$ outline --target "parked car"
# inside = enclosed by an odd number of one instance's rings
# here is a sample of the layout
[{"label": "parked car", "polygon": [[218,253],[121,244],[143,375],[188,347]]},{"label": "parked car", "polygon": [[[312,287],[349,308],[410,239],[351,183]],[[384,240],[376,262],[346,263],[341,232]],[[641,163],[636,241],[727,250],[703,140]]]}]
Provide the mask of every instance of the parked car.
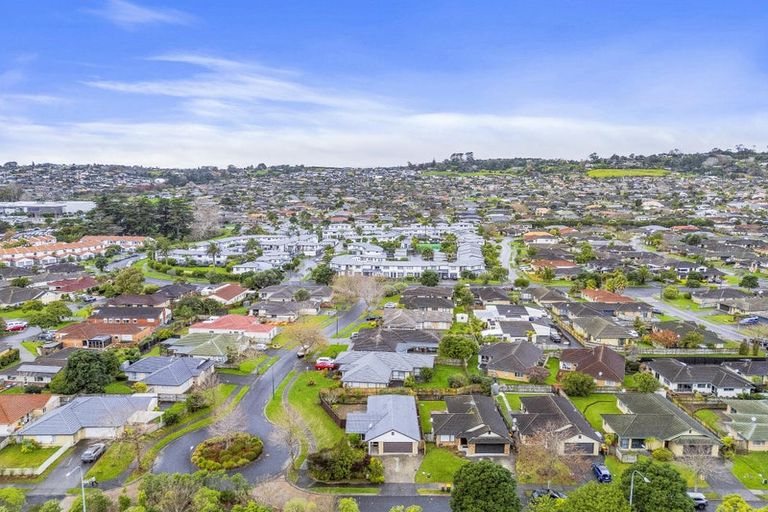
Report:
[{"label": "parked car", "polygon": [[628,332],[631,337],[635,338],[639,337],[639,333],[635,330],[629,330]]},{"label": "parked car", "polygon": [[708,505],[708,501],[704,494],[699,492],[687,492],[688,496],[693,500],[695,509],[700,510],[705,509]]},{"label": "parked car", "polygon": [[81,455],[81,461],[86,463],[91,462],[95,462],[104,452],[107,446],[103,443],[98,443],[88,447],[86,451]]},{"label": "parked car", "polygon": [[14,320],[8,321],[5,325],[6,331],[15,332],[19,332],[24,331],[28,327],[28,323],[25,321]]},{"label": "parked car", "polygon": [[386,302],[384,306],[385,309],[392,309],[397,307],[397,303],[393,302]]},{"label": "parked car", "polygon": [[255,350],[260,351],[266,351],[268,348],[266,344],[262,343],[258,343],[254,345]]},{"label": "parked car", "polygon": [[591,467],[594,474],[598,482],[603,483],[610,483],[612,480],[612,476],[609,470],[605,464],[593,463]]},{"label": "parked car", "polygon": [[556,343],[560,343],[562,340],[562,338],[559,332],[554,329],[550,329],[550,338],[552,342]]},{"label": "parked car", "polygon": [[296,352],[297,358],[304,358],[306,355],[306,350],[303,348],[301,348]]},{"label": "parked car", "polygon": [[373,321],[377,321],[381,319],[382,317],[378,315],[373,314],[369,314],[371,315],[366,316],[365,321],[369,322]]},{"label": "parked car", "polygon": [[760,319],[756,316],[751,316],[743,319],[739,321],[739,325],[745,326],[748,325],[754,325],[758,323]]},{"label": "parked car", "polygon": [[541,489],[537,489],[532,492],[531,496],[531,500],[535,500],[543,497],[548,496],[554,499],[567,499],[567,495],[561,492],[551,489],[543,488]]},{"label": "parked car", "polygon": [[332,369],[336,368],[336,364],[334,359],[330,357],[319,357],[316,361],[314,366],[316,370],[321,370]]},{"label": "parked car", "polygon": [[82,295],[81,298],[82,301],[86,303],[92,303],[96,301],[98,299],[97,298],[90,295]]},{"label": "parked car", "polygon": [[350,336],[350,338],[357,338],[359,336],[359,332],[357,331],[353,332]]}]

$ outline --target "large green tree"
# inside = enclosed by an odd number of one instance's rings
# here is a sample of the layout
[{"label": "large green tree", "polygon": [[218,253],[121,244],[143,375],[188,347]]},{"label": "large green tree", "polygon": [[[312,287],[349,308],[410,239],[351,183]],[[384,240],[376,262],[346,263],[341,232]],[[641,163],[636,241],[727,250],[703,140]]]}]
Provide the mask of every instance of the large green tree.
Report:
[{"label": "large green tree", "polygon": [[569,493],[568,498],[558,510],[562,512],[630,512],[629,504],[621,489],[614,485],[604,485],[593,481]]},{"label": "large green tree", "polygon": [[621,476],[620,485],[625,497],[629,499],[632,473],[637,471],[647,478],[648,483],[639,475],[635,476],[633,507],[634,512],[689,512],[693,511],[693,502],[687,495],[687,484],[678,471],[668,463],[659,463],[647,458],[632,465]]},{"label": "large green tree", "polygon": [[586,396],[593,392],[595,388],[595,384],[593,378],[586,374],[579,372],[568,372],[561,380],[562,387],[566,394],[570,396],[577,396],[581,397]]},{"label": "large green tree", "polygon": [[438,286],[440,278],[438,274],[433,270],[427,270],[423,271],[419,279],[420,283],[424,286]]},{"label": "large green tree", "polygon": [[311,273],[311,279],[318,284],[329,285],[333,282],[333,278],[335,277],[336,273],[328,264],[322,263],[314,268]]},{"label": "large green tree", "polygon": [[80,350],[71,354],[64,369],[57,374],[49,385],[52,392],[65,394],[86,393],[102,393],[106,385],[110,383],[119,370],[118,360],[114,352],[110,350],[104,351]]},{"label": "large green tree", "polygon": [[491,461],[479,461],[462,466],[455,475],[451,496],[450,505],[452,512],[518,512],[522,509],[517,492],[517,484],[511,472],[502,466]]},{"label": "large green tree", "polygon": [[113,284],[114,290],[118,295],[125,294],[139,294],[143,291],[144,276],[140,269],[129,266],[119,271],[115,277]]},{"label": "large green tree", "polygon": [[439,346],[439,352],[441,356],[453,359],[460,359],[465,361],[476,355],[479,349],[477,342],[469,336],[458,334],[446,334],[441,340]]}]

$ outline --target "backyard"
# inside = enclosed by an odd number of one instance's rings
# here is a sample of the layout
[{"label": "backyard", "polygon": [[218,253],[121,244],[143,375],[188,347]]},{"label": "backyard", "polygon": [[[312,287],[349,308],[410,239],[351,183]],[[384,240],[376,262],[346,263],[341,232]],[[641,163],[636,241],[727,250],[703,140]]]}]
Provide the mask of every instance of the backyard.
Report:
[{"label": "backyard", "polygon": [[603,432],[603,427],[602,414],[622,414],[618,408],[616,402],[616,396],[612,394],[595,393],[584,397],[568,397],[578,410],[582,412],[592,427],[599,431]]},{"label": "backyard", "polygon": [[431,417],[431,413],[437,411],[446,411],[446,403],[443,401],[418,401],[418,410],[421,428],[423,433],[429,433],[432,431],[432,427],[430,419]]}]

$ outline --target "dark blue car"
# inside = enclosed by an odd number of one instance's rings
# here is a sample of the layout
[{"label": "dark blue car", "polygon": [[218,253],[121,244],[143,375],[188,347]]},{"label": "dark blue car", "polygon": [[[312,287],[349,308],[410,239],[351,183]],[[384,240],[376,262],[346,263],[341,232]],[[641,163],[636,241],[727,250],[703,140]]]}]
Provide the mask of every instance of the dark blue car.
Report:
[{"label": "dark blue car", "polygon": [[591,467],[596,478],[598,482],[603,483],[610,483],[612,480],[612,476],[608,468],[603,464],[593,463]]}]

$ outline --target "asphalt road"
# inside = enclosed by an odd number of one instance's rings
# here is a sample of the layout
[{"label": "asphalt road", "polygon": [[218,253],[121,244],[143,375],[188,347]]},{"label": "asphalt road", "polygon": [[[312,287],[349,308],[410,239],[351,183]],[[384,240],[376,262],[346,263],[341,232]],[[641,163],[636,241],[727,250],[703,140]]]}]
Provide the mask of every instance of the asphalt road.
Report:
[{"label": "asphalt road", "polygon": [[124,259],[118,260],[108,264],[105,268],[105,271],[110,272],[115,270],[119,270],[125,268],[142,259],[147,257],[143,254],[137,254]]},{"label": "asphalt road", "polygon": [[449,512],[450,508],[449,504],[450,498],[446,496],[354,496],[357,502],[361,511],[368,512],[388,512],[392,507],[400,505],[410,506],[411,505],[418,505],[422,507],[423,512]]},{"label": "asphalt road", "polygon": [[20,344],[23,342],[32,339],[36,339],[42,331],[40,327],[31,326],[21,332],[4,337],[3,342],[11,345],[11,347],[19,350],[20,358],[22,362],[26,362],[33,361],[36,357]]},{"label": "asphalt road", "polygon": [[512,265],[511,260],[513,251],[511,245],[513,240],[511,237],[507,237],[502,240],[502,245],[500,254],[499,258],[502,266],[508,270],[508,278],[510,282],[514,282],[517,277],[517,272],[516,268]]},{"label": "asphalt road", "polygon": [[[258,460],[238,471],[252,483],[280,474],[286,467],[289,462],[289,448],[269,440],[276,428],[265,418],[264,409],[272,396],[273,388],[277,388],[284,377],[292,368],[303,372],[308,364],[296,357],[296,351],[279,350],[274,353],[281,357],[263,376],[232,377],[222,376],[222,381],[228,381],[249,385],[250,389],[238,406],[244,412],[248,422],[247,431],[260,437],[264,442],[264,452]],[[171,443],[160,452],[153,468],[153,472],[192,472],[196,470],[190,460],[191,453],[195,446],[211,435],[206,428],[188,434]],[[364,303],[358,302],[349,310],[340,315],[338,325],[340,330],[355,322],[365,309]],[[328,338],[336,332],[336,321],[322,331]]]}]

